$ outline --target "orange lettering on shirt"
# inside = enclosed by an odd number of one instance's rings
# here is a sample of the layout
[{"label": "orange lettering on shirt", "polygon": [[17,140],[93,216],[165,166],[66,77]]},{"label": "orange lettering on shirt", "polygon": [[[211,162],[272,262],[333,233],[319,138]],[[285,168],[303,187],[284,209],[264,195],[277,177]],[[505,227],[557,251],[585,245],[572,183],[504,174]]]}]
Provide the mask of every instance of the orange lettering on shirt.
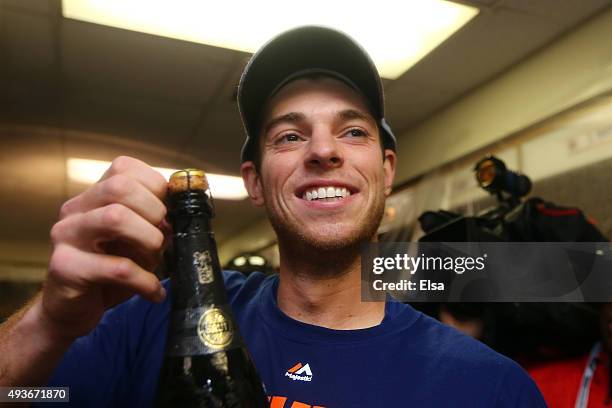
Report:
[{"label": "orange lettering on shirt", "polygon": [[287,399],[286,397],[273,396],[271,399],[270,404],[270,408],[284,408],[284,405]]},{"label": "orange lettering on shirt", "polygon": [[[287,397],[277,396],[267,396],[270,403],[270,408],[285,408],[285,404],[287,401]],[[309,404],[297,401],[294,401],[289,408],[325,408],[324,406],[314,405],[312,406]]]}]

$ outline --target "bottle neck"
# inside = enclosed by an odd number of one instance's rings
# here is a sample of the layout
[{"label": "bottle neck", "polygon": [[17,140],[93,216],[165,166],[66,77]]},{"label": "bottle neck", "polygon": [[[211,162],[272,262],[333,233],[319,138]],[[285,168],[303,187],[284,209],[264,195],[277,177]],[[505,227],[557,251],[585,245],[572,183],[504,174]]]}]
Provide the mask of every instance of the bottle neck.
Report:
[{"label": "bottle neck", "polygon": [[174,236],[181,235],[208,234],[212,234],[211,221],[209,217],[202,215],[197,216],[186,216],[174,217],[171,221]]},{"label": "bottle neck", "polygon": [[218,258],[217,249],[211,226],[212,206],[207,196],[202,192],[190,192],[173,195],[169,200],[169,218],[173,228],[173,254],[170,274],[172,281],[173,303],[175,309],[187,309],[215,304],[219,305],[227,303],[221,270]]},{"label": "bottle neck", "polygon": [[169,218],[172,224],[179,223],[183,223],[192,218],[203,218],[210,219],[214,217],[214,208],[212,200],[206,193],[205,191],[199,190],[192,190],[171,194],[168,198],[168,212]]}]

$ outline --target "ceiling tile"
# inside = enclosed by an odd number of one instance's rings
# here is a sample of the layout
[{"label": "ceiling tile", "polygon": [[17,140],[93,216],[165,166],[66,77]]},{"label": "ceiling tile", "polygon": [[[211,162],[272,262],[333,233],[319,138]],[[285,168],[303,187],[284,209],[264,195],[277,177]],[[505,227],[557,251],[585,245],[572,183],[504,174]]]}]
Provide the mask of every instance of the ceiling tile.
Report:
[{"label": "ceiling tile", "polygon": [[536,1],[530,0],[505,0],[503,4],[504,7],[538,16],[542,18],[562,25],[567,29],[571,27],[605,8],[612,6],[612,3],[608,0],[583,0],[579,1],[571,0],[540,0]]},{"label": "ceiling tile", "polygon": [[21,79],[36,79],[53,80],[56,73],[54,69],[55,57],[54,53],[53,28],[52,21],[47,18],[31,14],[9,11],[3,11],[0,29],[0,49],[4,58],[1,69],[6,78]]},{"label": "ceiling tile", "polygon": [[74,89],[112,90],[119,93],[141,97],[145,97],[182,105],[202,105],[211,97],[222,83],[228,69],[232,69],[241,53],[124,30],[66,19],[63,24],[62,33],[63,55],[63,69],[67,86]]},{"label": "ceiling tile", "polygon": [[203,120],[196,135],[190,142],[183,145],[183,151],[194,150],[201,152],[200,156],[205,160],[213,164],[224,171],[225,173],[238,175],[240,163],[240,150],[244,141],[244,130],[241,123],[236,104],[227,101],[225,104],[220,104],[211,109]]},{"label": "ceiling tile", "polygon": [[549,42],[558,35],[558,25],[534,16],[512,12],[505,9],[494,9],[483,13],[427,56],[400,78],[387,86],[388,118],[397,129],[404,129],[427,117],[437,110],[452,102],[467,92],[496,76]]},{"label": "ceiling tile", "polygon": [[0,8],[4,8],[8,10],[17,10],[27,12],[38,13],[42,13],[47,14],[53,12],[59,0],[0,0]]},{"label": "ceiling tile", "polygon": [[457,1],[457,3],[464,4],[476,7],[482,7],[484,6],[489,7],[493,6],[497,4],[503,3],[504,0],[464,0],[460,1]]},{"label": "ceiling tile", "polygon": [[121,95],[76,93],[70,92],[65,96],[64,115],[64,123],[66,128],[106,133],[119,137],[123,137],[172,149],[178,149],[186,134],[192,130],[199,112],[196,107],[176,105],[147,99],[140,99]]}]

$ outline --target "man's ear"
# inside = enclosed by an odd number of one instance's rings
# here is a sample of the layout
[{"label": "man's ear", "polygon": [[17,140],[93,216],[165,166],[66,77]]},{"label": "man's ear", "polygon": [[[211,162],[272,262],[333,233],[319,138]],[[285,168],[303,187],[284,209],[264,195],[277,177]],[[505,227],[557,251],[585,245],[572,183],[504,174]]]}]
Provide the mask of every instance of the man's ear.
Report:
[{"label": "man's ear", "polygon": [[264,200],[263,191],[260,176],[253,161],[247,161],[241,164],[241,173],[245,187],[253,204],[257,206],[263,206],[265,201]]},{"label": "man's ear", "polygon": [[385,149],[383,166],[384,170],[385,194],[385,196],[389,196],[391,192],[395,173],[396,165],[396,154],[393,150],[389,149]]}]

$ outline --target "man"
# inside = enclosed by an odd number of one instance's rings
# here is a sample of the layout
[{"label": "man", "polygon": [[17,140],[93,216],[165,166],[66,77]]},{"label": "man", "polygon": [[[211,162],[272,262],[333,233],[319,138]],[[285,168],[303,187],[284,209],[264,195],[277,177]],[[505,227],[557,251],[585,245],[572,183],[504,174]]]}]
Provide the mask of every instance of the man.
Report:
[{"label": "man", "polygon": [[[357,44],[341,33],[320,27],[304,27],[284,33],[264,46],[252,59],[242,76],[237,99],[248,139],[243,147],[241,173],[253,204],[264,207],[279,238],[280,276],[225,274],[226,287],[241,330],[271,398],[271,407],[382,407],[397,406],[536,407],[545,406],[534,384],[517,365],[478,343],[398,302],[360,302],[360,244],[374,240],[393,181],[396,160],[394,136],[385,121],[381,81],[369,57]],[[72,401],[82,406],[145,406],[152,402],[162,359],[169,306],[163,287],[148,270],[156,263],[164,240],[164,180],[143,162],[120,157],[97,185],[66,203],[51,233],[54,249],[43,293],[2,328],[0,384],[41,384],[70,385]]]}]

